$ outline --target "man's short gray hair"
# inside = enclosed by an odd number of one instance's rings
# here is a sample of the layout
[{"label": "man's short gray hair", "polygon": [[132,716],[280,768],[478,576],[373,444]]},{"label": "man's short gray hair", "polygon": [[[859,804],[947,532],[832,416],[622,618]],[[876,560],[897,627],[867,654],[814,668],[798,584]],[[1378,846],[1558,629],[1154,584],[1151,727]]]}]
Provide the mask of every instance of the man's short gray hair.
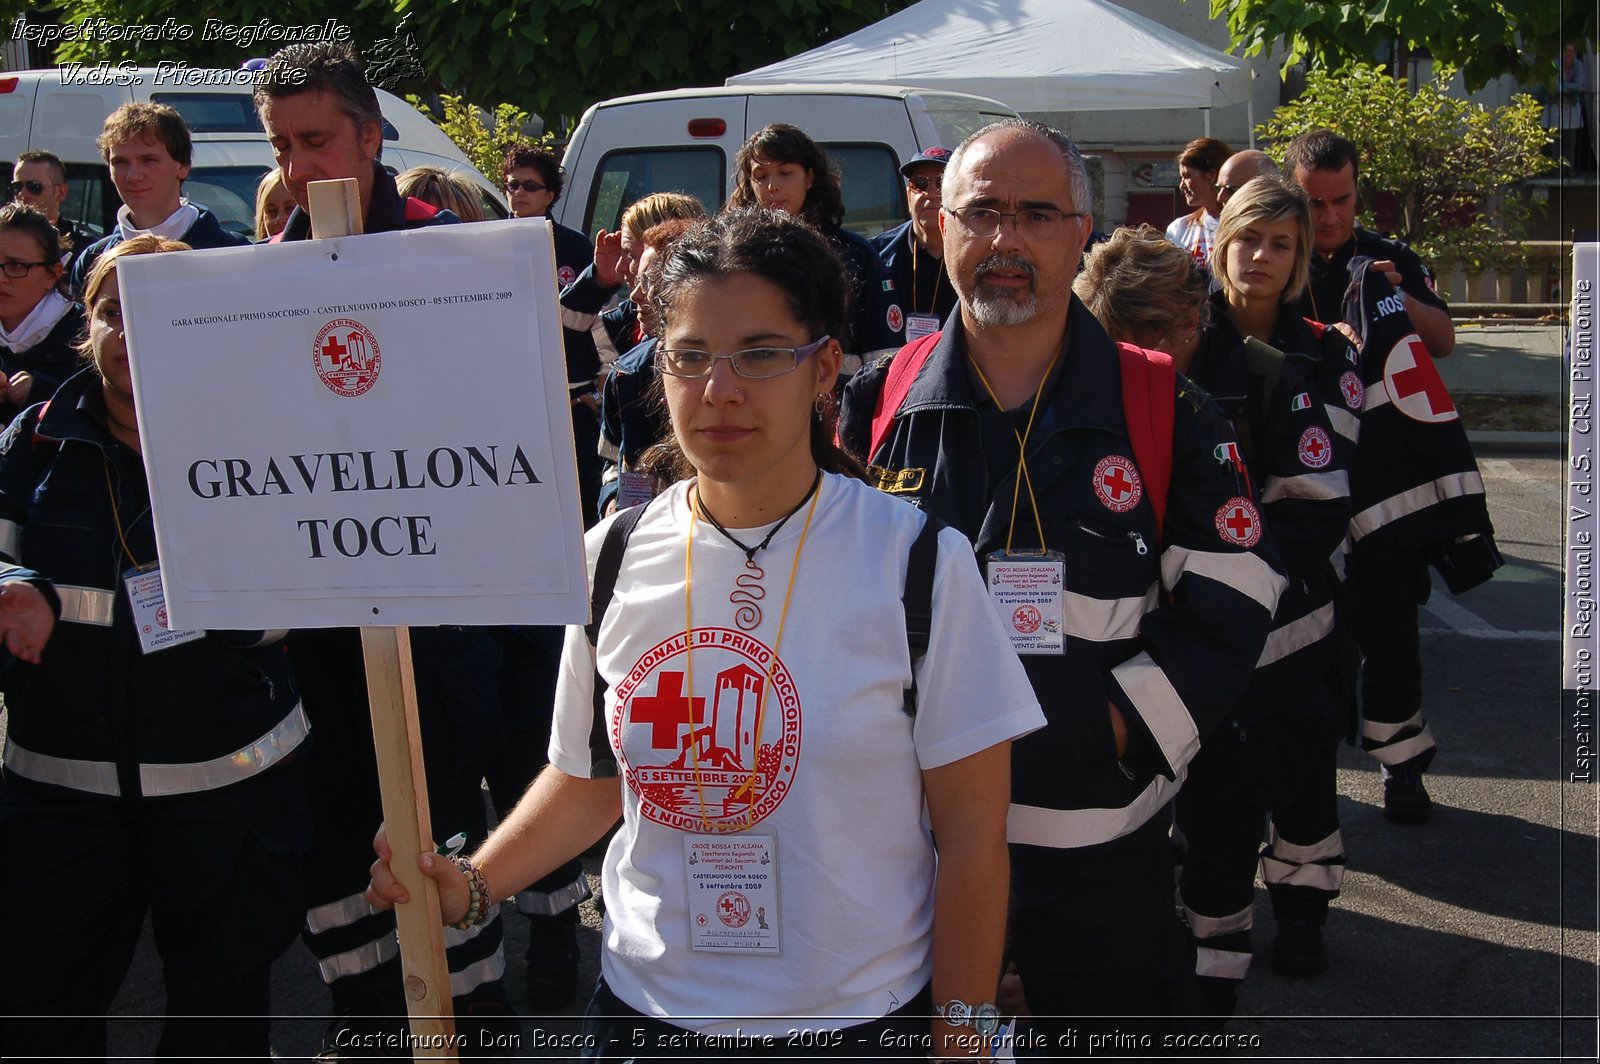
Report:
[{"label": "man's short gray hair", "polygon": [[1092,185],[1082,153],[1070,137],[1054,127],[1021,118],[1006,118],[984,126],[965,138],[952,154],[945,167],[942,185],[943,199],[948,203],[955,178],[968,147],[981,138],[1000,131],[1010,130],[1047,140],[1059,149],[1068,166],[1069,190],[1074,211],[1090,211],[1092,204]]}]

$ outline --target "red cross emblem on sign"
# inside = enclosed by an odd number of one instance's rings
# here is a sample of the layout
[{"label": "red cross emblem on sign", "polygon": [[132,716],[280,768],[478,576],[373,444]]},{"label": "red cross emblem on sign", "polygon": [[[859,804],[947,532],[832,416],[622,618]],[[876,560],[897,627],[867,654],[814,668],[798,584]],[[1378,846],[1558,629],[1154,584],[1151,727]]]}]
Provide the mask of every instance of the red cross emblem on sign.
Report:
[{"label": "red cross emblem on sign", "polygon": [[1235,497],[1227,502],[1216,512],[1215,525],[1220,536],[1225,542],[1244,548],[1253,547],[1261,538],[1261,522],[1259,513],[1251,501],[1242,497]]},{"label": "red cross emblem on sign", "polygon": [[382,364],[377,337],[370,328],[356,320],[340,318],[330,321],[320,329],[313,344],[313,359],[317,373],[327,388],[342,396],[353,397],[365,394],[376,382]]},{"label": "red cross emblem on sign", "polygon": [[1458,413],[1425,345],[1414,332],[1401,339],[1391,351],[1385,365],[1385,375],[1391,399],[1406,417],[1429,424],[1457,419]]},{"label": "red cross emblem on sign", "polygon": [[1118,513],[1126,512],[1134,508],[1142,497],[1142,484],[1137,470],[1132,461],[1123,456],[1113,455],[1101,459],[1094,470],[1093,483],[1097,497],[1108,509]]},{"label": "red cross emblem on sign", "polygon": [[1322,469],[1332,460],[1332,450],[1331,439],[1325,431],[1318,427],[1309,427],[1303,432],[1298,445],[1298,452],[1302,464],[1311,469]]},{"label": "red cross emblem on sign", "polygon": [[1353,371],[1347,371],[1341,376],[1339,384],[1347,406],[1352,410],[1360,410],[1364,396],[1364,387],[1358,374]]}]

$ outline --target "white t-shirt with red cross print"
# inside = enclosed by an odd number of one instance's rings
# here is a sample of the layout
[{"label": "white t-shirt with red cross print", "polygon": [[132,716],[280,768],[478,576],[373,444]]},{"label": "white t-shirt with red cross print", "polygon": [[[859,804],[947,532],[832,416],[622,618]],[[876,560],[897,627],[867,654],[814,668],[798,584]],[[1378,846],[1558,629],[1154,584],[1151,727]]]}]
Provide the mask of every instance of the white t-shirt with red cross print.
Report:
[{"label": "white t-shirt with red cross print", "polygon": [[[687,484],[679,484],[654,501],[633,531],[593,658],[582,627],[568,629],[549,760],[571,776],[589,777],[595,660],[607,684],[607,727],[623,778],[623,821],[602,866],[606,914],[603,975],[617,997],[640,1011],[702,1033],[785,1034],[799,1017],[833,1018],[838,1028],[887,1014],[911,998],[931,977],[935,854],[920,775],[1041,727],[1045,720],[989,599],[968,542],[951,528],[939,535],[930,642],[917,672],[917,714],[903,709],[911,669],[902,599],[908,551],[924,521],[921,511],[852,479],[825,474],[808,533],[803,506],[755,558],[759,576],[738,549],[704,519],[695,522],[692,561],[693,647],[684,640]],[[686,851],[714,839],[756,839],[777,870],[758,907],[732,890],[715,913],[775,950],[696,950],[725,928],[708,927],[705,900]],[[772,654],[802,533],[806,536],[778,655]],[[586,537],[591,569],[609,523],[601,523]],[[771,526],[733,531],[747,545],[760,543]]]}]

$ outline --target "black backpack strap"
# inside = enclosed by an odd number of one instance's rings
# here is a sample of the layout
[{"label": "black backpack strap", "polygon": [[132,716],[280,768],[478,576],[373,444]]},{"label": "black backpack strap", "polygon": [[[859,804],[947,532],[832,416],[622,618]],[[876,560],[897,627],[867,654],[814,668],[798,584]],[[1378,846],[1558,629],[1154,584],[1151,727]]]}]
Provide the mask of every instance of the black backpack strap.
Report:
[{"label": "black backpack strap", "polygon": [[[604,616],[612,600],[623,557],[629,540],[649,503],[631,507],[618,513],[606,533],[596,562],[591,595],[591,619],[585,629],[592,652],[597,652],[598,633]],[[615,778],[618,774],[618,767],[609,742],[605,701],[608,688],[597,668],[594,679],[592,724],[589,744],[591,778]]]},{"label": "black backpack strap", "polygon": [[1278,387],[1286,357],[1285,353],[1253,337],[1245,337],[1244,344],[1247,355],[1247,373],[1260,382],[1258,393],[1247,396],[1245,426],[1236,426],[1247,467],[1253,471],[1259,467],[1262,457],[1258,449],[1258,442],[1267,439],[1266,425],[1270,406]]},{"label": "black backpack strap", "polygon": [[915,717],[917,710],[917,690],[914,670],[926,653],[931,639],[932,597],[937,559],[939,531],[946,526],[939,518],[928,512],[922,528],[909,549],[905,585],[902,601],[905,615],[907,640],[913,672],[911,681],[905,692],[904,708],[908,716]]}]

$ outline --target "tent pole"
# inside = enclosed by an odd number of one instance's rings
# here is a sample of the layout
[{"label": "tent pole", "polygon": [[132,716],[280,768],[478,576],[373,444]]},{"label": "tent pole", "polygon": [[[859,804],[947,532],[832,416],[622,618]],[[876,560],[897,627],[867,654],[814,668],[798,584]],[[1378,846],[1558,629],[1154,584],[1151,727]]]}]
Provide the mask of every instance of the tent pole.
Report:
[{"label": "tent pole", "polygon": [[1206,138],[1211,136],[1211,108],[1207,107],[1201,109],[1203,113],[1204,123],[1204,130],[1203,134]]},{"label": "tent pole", "polygon": [[1256,125],[1254,117],[1254,103],[1252,94],[1251,98],[1247,101],[1248,145],[1251,150],[1256,149]]}]

